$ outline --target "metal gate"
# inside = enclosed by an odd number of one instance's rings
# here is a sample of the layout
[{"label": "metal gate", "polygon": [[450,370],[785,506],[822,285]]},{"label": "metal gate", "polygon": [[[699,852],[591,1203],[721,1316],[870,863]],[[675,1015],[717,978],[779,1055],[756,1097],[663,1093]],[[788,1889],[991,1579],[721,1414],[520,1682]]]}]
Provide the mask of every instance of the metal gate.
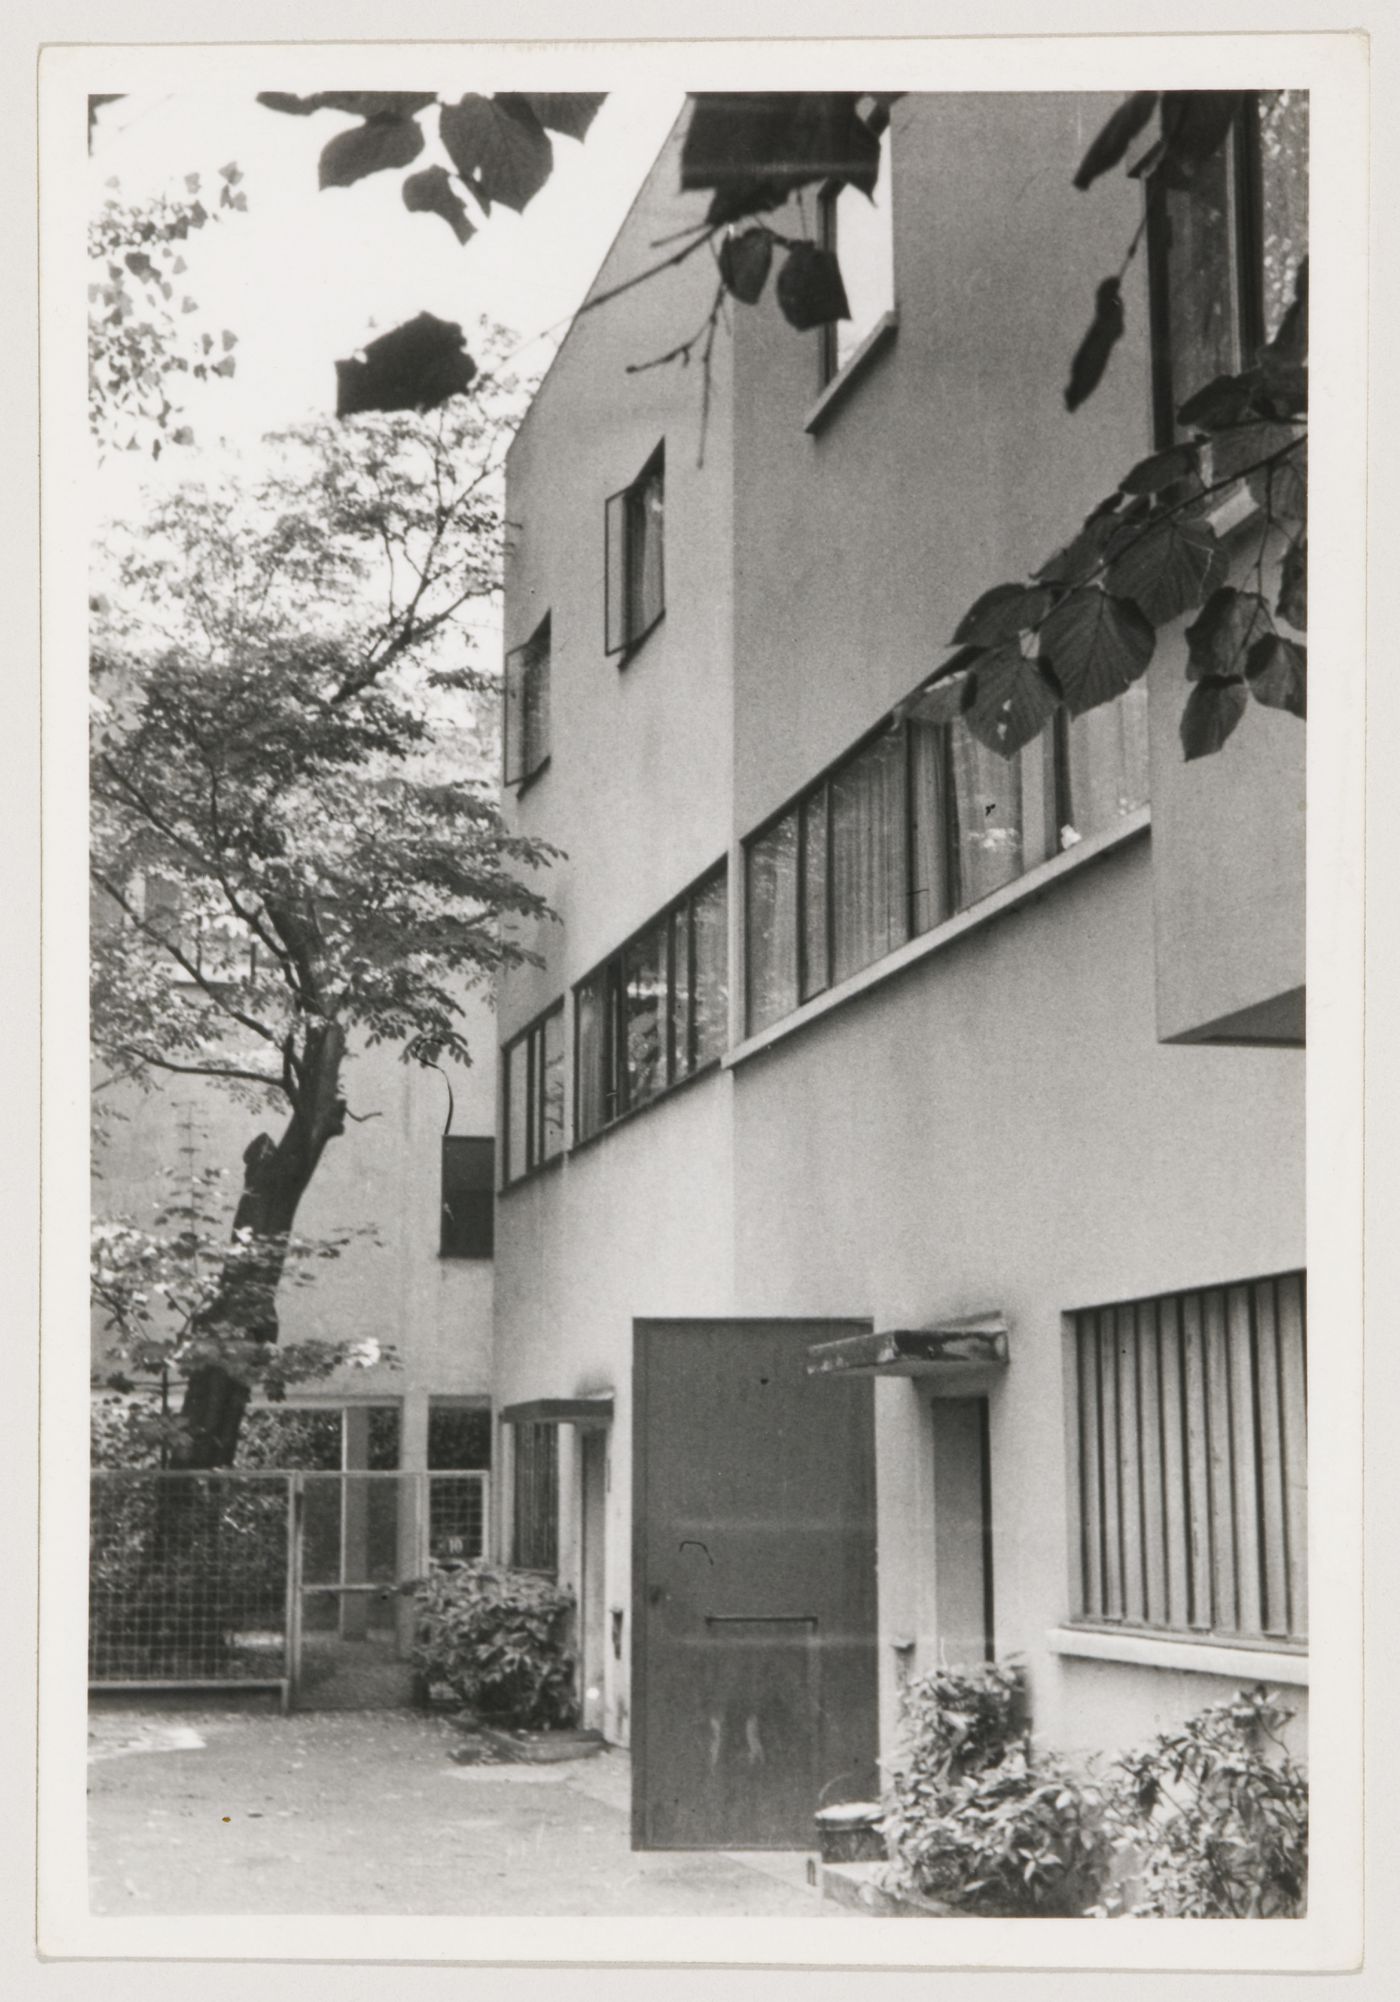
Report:
[{"label": "metal gate", "polygon": [[412,1701],[412,1601],[400,1588],[442,1557],[483,1557],[489,1548],[489,1475],[480,1471],[425,1472],[283,1471],[249,1469],[204,1473],[106,1470],[92,1474],[90,1494],[89,1685],[109,1690],[273,1689],[285,1709],[390,1707]]}]

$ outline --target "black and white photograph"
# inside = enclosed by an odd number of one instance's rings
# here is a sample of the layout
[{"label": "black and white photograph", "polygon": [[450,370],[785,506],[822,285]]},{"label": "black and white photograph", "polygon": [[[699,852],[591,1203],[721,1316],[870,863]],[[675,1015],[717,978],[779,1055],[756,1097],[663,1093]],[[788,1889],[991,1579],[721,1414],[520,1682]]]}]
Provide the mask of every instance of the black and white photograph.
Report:
[{"label": "black and white photograph", "polygon": [[[47,1025],[73,1062],[53,1114],[65,1276],[45,1307],[46,1586],[69,1610],[45,1635],[39,1909],[52,1953],[306,1956],[312,1923],[356,1957],[657,1959],[897,1966],[1320,1968],[1353,1964],[1359,1841],[1359,1386],[1357,857],[1345,858],[1361,750],[1362,604],[1343,514],[1361,505],[1360,405],[1323,391],[1310,555],[1309,322],[1335,386],[1364,294],[1364,59],[1327,34],[1028,48],[999,70],[991,43],[249,45],[51,49],[41,65],[47,406],[66,428],[44,519],[66,600],[46,622],[49,854],[73,980]],[[1308,721],[1309,585],[1325,667]]]}]

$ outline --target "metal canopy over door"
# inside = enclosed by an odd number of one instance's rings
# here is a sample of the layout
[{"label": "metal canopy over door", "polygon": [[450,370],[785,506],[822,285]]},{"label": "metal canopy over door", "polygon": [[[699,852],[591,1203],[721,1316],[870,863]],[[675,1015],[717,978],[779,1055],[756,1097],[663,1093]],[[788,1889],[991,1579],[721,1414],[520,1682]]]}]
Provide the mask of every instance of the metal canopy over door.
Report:
[{"label": "metal canopy over door", "polygon": [[638,1321],[636,1331],[634,1467],[634,1846],[641,1848],[807,1848],[817,1806],[877,1792],[877,1675],[873,1395],[868,1379],[820,1380],[805,1371],[811,1344],[864,1331],[860,1325],[785,1321]]}]

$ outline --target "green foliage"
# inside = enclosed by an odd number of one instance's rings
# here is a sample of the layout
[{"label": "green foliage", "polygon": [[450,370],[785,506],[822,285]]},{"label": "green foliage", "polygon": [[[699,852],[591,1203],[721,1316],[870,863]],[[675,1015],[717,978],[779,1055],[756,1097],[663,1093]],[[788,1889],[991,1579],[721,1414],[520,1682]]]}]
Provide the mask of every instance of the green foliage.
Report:
[{"label": "green foliage", "polygon": [[895,1776],[883,1824],[898,1876],[916,1890],[976,1914],[1056,1916],[1081,1913],[1099,1892],[1111,1856],[1103,1791],[1074,1773],[1064,1761],[1034,1747],[1024,1727],[1022,1689],[1014,1667],[991,1663],[979,1668],[937,1670],[913,1683],[906,1697],[905,1721],[908,1764]]},{"label": "green foliage", "polygon": [[1307,1898],[1309,1801],[1307,1774],[1289,1755],[1279,1733],[1293,1713],[1277,1704],[1262,1684],[1206,1709],[1119,1762],[1121,1780],[1113,1799],[1114,1828],[1132,1858],[1130,1880],[1104,1908],[1137,1916],[1178,1917],[1297,1917],[1305,1915]]},{"label": "green foliage", "polygon": [[200,198],[199,175],[186,177],[186,197],[165,196],[144,204],[130,204],[113,193],[99,209],[89,225],[89,423],[102,452],[145,449],[158,458],[166,443],[188,445],[194,433],[179,421],[177,376],[199,381],[234,375],[236,335],[226,329],[216,336],[197,322],[197,303],[184,284],[187,268],[183,249],[192,235],[220,219],[219,210],[246,210],[240,171],[232,162],[220,170],[219,209],[208,209]]},{"label": "green foliage", "polygon": [[447,1684],[468,1710],[523,1728],[566,1726],[575,1723],[574,1658],[564,1643],[563,1628],[574,1601],[571,1593],[540,1574],[477,1562],[461,1564],[445,1559],[413,1587],[416,1622],[413,1661],[429,1684]]},{"label": "green foliage", "polygon": [[941,1669],[913,1683],[905,1700],[906,1762],[893,1778],[883,1824],[897,1881],[962,1910],[988,1915],[1299,1916],[1306,1910],[1308,1803],[1306,1773],[1288,1755],[1278,1734],[1291,1713],[1275,1705],[1262,1685],[1209,1708],[1120,1759],[1104,1781],[1035,1743],[1024,1726],[1020,1686],[1013,1668],[991,1665],[965,1670]]}]

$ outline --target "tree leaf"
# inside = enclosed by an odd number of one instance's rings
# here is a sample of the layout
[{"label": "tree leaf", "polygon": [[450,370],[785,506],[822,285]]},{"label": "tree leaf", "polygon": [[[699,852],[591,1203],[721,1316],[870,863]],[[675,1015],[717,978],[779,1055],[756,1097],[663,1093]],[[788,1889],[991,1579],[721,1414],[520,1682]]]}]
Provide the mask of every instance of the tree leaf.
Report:
[{"label": "tree leaf", "polygon": [[406,119],[435,102],[437,93],[379,92],[323,92],[302,96],[281,92],[259,92],[255,100],[266,108],[292,115],[305,116],[324,108],[350,112],[367,120],[379,117]]},{"label": "tree leaf", "polygon": [[849,317],[849,308],[837,259],[834,253],[809,242],[799,241],[792,244],[776,279],[776,294],[778,303],[786,319],[798,332]]},{"label": "tree leaf", "polygon": [[1124,332],[1124,314],[1118,277],[1111,277],[1102,281],[1097,288],[1094,318],[1072,360],[1069,382],[1065,391],[1066,408],[1072,412],[1088,398],[1101,380],[1112,350]]},{"label": "tree leaf", "polygon": [[1132,600],[1153,625],[1161,625],[1198,605],[1227,575],[1228,559],[1209,524],[1173,516],[1135,538],[1111,563],[1105,575],[1106,588],[1118,596]]},{"label": "tree leaf", "polygon": [[1191,91],[1165,93],[1162,102],[1162,131],[1164,155],[1154,172],[1166,186],[1189,187],[1200,167],[1216,153],[1225,140],[1244,96],[1243,92]]},{"label": "tree leaf", "polygon": [[1158,92],[1139,91],[1132,94],[1119,104],[1089,146],[1074,177],[1073,186],[1082,191],[1088,189],[1097,178],[1114,167],[1123,159],[1130,144],[1147,123],[1156,107]]},{"label": "tree leaf", "polygon": [[1106,510],[1090,515],[1078,534],[1034,573],[1037,579],[1049,584],[1072,585],[1084,582],[1102,561],[1108,545],[1118,532],[1121,524],[1112,512]]},{"label": "tree leaf", "polygon": [[1193,687],[1182,714],[1180,734],[1186,760],[1191,761],[1216,753],[1232,733],[1242,716],[1249,700],[1243,678],[1210,676],[1201,680]]},{"label": "tree leaf", "polygon": [[605,100],[606,92],[525,92],[518,94],[541,125],[556,133],[580,141],[584,139],[594,119]]},{"label": "tree leaf", "polygon": [[1194,681],[1211,676],[1219,678],[1237,677],[1245,671],[1245,654],[1255,639],[1272,632],[1272,622],[1266,603],[1260,595],[1225,586],[1215,590],[1205,604],[1198,620],[1185,630],[1188,652],[1187,678]]},{"label": "tree leaf", "polygon": [[410,211],[436,213],[448,222],[459,242],[465,245],[475,231],[464,204],[456,192],[447,171],[437,164],[405,178],[402,187],[403,201]]},{"label": "tree leaf", "polygon": [[982,594],[961,620],[953,636],[953,643],[989,647],[1014,638],[1022,631],[1039,624],[1054,602],[1049,590],[1017,584],[1001,584]]},{"label": "tree leaf", "polygon": [[1213,480],[1244,476],[1300,438],[1297,426],[1264,418],[1220,433],[1212,438],[1210,446],[1210,472]]},{"label": "tree leaf", "polygon": [[1305,647],[1275,634],[1269,634],[1256,641],[1249,651],[1246,674],[1250,691],[1262,705],[1283,709],[1303,720],[1306,716],[1307,655]]},{"label": "tree leaf", "polygon": [[773,240],[769,231],[761,226],[726,236],[719,249],[719,266],[722,279],[729,292],[743,303],[755,303],[762,293],[772,262]]},{"label": "tree leaf", "polygon": [[524,98],[502,94],[493,99],[469,92],[454,106],[444,106],[440,114],[440,132],[444,145],[462,178],[468,182],[487,210],[496,201],[519,213],[547,182],[554,162],[551,142]]},{"label": "tree leaf", "polygon": [[1076,716],[1119,695],[1145,671],[1155,648],[1155,632],[1135,603],[1113,597],[1098,589],[1076,589],[1052,612],[1040,631],[1040,655],[1058,679],[1067,709]]},{"label": "tree leaf", "polygon": [[841,181],[872,195],[879,171],[879,139],[858,113],[858,93],[741,92],[696,94],[682,150],[680,181],[682,190],[711,188],[724,197],[728,217],[710,216],[713,222],[772,206],[798,187],[817,181]]},{"label": "tree leaf", "polygon": [[1284,557],[1281,569],[1279,594],[1276,606],[1278,615],[1300,632],[1307,630],[1307,538],[1305,532],[1291,543]]},{"label": "tree leaf", "polygon": [[1215,378],[1185,402],[1177,411],[1177,423],[1188,429],[1212,431],[1241,423],[1252,413],[1252,399],[1255,385],[1251,375],[1225,375]]},{"label": "tree leaf", "polygon": [[1306,444],[1300,443],[1298,450],[1249,475],[1248,486],[1252,495],[1276,521],[1307,525],[1307,461]]},{"label": "tree leaf", "polygon": [[461,327],[425,312],[365,346],[362,359],[337,360],[337,416],[341,418],[367,411],[427,410],[466,390],[477,373],[476,364],[465,350]]},{"label": "tree leaf", "polygon": [[924,686],[903,708],[903,713],[912,719],[931,724],[946,724],[956,721],[964,710],[970,668],[983,657],[983,649],[969,646],[944,665],[932,682]]},{"label": "tree leaf", "polygon": [[1183,443],[1155,453],[1136,463],[1119,483],[1121,493],[1132,495],[1151,495],[1199,470],[1200,448],[1197,444]]},{"label": "tree leaf", "polygon": [[348,186],[374,172],[406,165],[423,149],[423,135],[416,121],[379,116],[332,139],[321,152],[319,167],[319,184],[321,188]]},{"label": "tree leaf", "polygon": [[962,714],[969,730],[982,744],[1008,758],[1039,734],[1059,704],[1059,694],[1046,677],[1038,662],[1023,655],[1017,643],[1010,641],[983,654],[970,675]]}]

